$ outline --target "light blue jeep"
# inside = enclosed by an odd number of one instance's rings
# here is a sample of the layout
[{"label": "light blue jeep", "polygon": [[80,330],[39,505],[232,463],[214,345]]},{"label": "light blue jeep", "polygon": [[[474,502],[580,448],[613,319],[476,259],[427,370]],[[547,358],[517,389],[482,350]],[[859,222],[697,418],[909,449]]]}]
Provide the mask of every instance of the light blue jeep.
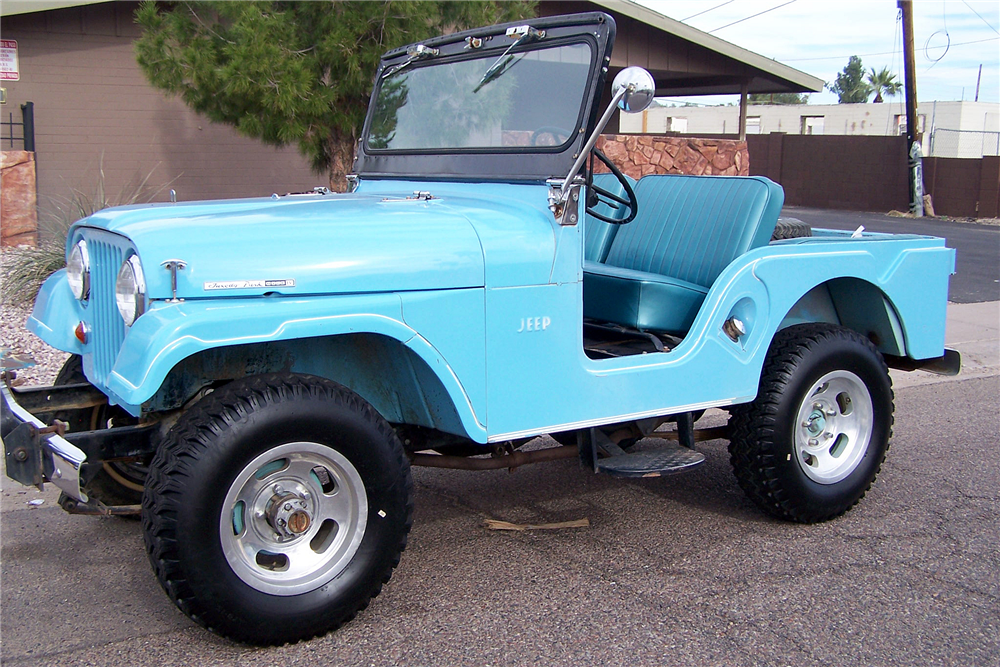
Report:
[{"label": "light blue jeep", "polygon": [[[411,464],[486,470],[575,456],[592,472],[644,478],[684,470],[703,462],[696,441],[727,437],[736,478],[753,501],[777,517],[808,523],[837,517],[858,502],[876,477],[889,445],[894,400],[887,366],[957,373],[958,355],[943,348],[948,283],[956,255],[938,238],[826,231],[774,240],[783,190],[766,178],[651,175],[634,182],[616,169],[596,175],[594,142],[616,108],[638,112],[651,102],[654,86],[648,73],[631,67],[615,76],[610,106],[599,107],[615,34],[614,20],[597,12],[469,31],[388,52],[381,61],[349,194],[317,192],[241,200],[158,204],[107,209],[74,224],[67,242],[67,267],[46,281],[27,326],[50,345],[74,355],[53,388],[3,389],[6,473],[22,483],[59,485],[68,511],[113,514],[141,511],[148,555],[164,588],[185,614],[223,635],[255,644],[292,641],[332,630],[366,605],[388,579],[406,543],[412,512]],[[696,430],[693,423],[712,406],[730,411],[728,427]]]}]

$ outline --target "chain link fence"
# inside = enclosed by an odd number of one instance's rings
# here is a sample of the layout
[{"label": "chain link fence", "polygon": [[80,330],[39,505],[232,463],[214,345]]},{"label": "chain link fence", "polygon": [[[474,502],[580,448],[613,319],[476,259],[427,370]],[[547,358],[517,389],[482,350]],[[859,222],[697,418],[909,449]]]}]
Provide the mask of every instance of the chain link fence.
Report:
[{"label": "chain link fence", "polygon": [[1000,132],[965,130],[957,130],[937,128],[930,133],[929,155],[935,157],[980,158],[984,156],[995,156],[1000,155]]}]

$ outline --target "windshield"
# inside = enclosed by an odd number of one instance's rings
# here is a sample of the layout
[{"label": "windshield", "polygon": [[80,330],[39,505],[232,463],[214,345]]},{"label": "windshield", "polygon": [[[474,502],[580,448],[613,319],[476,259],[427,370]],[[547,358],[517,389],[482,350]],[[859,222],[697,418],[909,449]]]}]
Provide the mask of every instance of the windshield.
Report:
[{"label": "windshield", "polygon": [[482,57],[442,63],[415,64],[383,78],[380,82],[366,142],[371,151],[475,149],[491,149],[562,146],[572,139],[579,126],[588,81],[593,68],[593,52],[589,43],[574,43],[523,52],[509,53],[501,67],[486,75],[497,62],[497,51]]}]

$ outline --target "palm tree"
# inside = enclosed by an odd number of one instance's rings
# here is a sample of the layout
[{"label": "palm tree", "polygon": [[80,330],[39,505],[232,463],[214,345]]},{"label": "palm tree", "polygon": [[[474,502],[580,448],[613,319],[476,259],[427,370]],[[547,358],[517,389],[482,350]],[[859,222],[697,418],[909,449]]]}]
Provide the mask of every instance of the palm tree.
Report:
[{"label": "palm tree", "polygon": [[880,71],[877,72],[873,67],[867,77],[867,81],[871,88],[875,93],[874,103],[879,103],[883,102],[883,92],[888,96],[892,97],[899,93],[902,89],[902,84],[896,80],[896,76],[889,71],[886,66]]}]

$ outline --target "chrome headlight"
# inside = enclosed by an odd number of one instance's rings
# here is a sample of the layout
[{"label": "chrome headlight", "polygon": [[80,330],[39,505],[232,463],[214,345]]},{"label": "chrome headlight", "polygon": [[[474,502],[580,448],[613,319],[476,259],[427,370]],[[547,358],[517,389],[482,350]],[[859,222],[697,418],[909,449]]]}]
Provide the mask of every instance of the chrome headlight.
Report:
[{"label": "chrome headlight", "polygon": [[89,256],[85,240],[81,240],[74,245],[70,253],[66,265],[68,283],[75,298],[82,301],[88,298],[90,290],[90,271]]},{"label": "chrome headlight", "polygon": [[117,306],[126,326],[131,326],[140,315],[145,311],[146,287],[140,261],[137,255],[131,255],[122,265],[118,273],[115,289],[115,293]]}]

